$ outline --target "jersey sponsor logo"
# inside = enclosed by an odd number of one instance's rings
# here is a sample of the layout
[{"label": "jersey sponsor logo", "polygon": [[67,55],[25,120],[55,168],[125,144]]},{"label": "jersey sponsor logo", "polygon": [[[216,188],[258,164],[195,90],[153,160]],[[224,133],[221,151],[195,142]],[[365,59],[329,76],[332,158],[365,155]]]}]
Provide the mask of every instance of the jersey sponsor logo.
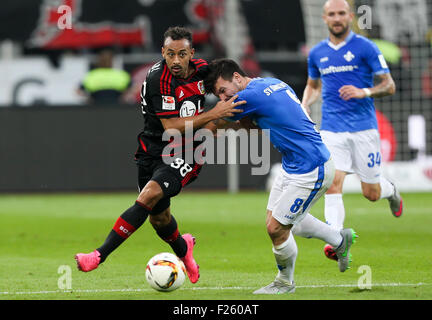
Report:
[{"label": "jersey sponsor logo", "polygon": [[169,187],[169,183],[168,182],[164,182],[164,185],[167,189]]},{"label": "jersey sponsor logo", "polygon": [[181,116],[179,117],[187,117],[194,116],[196,111],[196,107],[194,103],[190,101],[184,101],[180,109],[179,115]]},{"label": "jersey sponsor logo", "polygon": [[355,71],[353,70],[358,69],[358,66],[356,65],[335,66],[334,66],[332,65],[326,68],[320,68],[319,70],[321,74],[321,75],[325,75],[333,73],[346,72]]},{"label": "jersey sponsor logo", "polygon": [[164,96],[163,94],[162,99],[162,109],[165,110],[175,110],[175,98],[172,96]]},{"label": "jersey sponsor logo", "polygon": [[355,58],[355,55],[350,51],[349,51],[343,56],[345,60],[349,62]]}]

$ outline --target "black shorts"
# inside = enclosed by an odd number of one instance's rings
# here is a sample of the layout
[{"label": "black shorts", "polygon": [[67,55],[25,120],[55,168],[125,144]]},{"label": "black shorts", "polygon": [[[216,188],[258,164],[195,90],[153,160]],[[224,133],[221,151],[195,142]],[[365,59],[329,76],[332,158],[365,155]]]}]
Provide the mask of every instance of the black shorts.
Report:
[{"label": "black shorts", "polygon": [[[166,163],[163,160],[163,156],[159,156],[153,155],[148,152],[143,152],[142,147],[140,142],[140,152],[137,152],[136,157],[136,161],[138,168],[138,184],[140,192],[150,180],[157,182],[163,191],[164,195],[163,197],[152,210],[153,214],[157,214],[167,209],[170,205],[170,198],[176,196],[181,190],[185,186],[189,184],[196,179],[201,169],[202,165],[194,163],[190,165],[185,162],[181,157],[173,157],[173,161]],[[149,145],[148,141],[141,141],[147,145]]]}]

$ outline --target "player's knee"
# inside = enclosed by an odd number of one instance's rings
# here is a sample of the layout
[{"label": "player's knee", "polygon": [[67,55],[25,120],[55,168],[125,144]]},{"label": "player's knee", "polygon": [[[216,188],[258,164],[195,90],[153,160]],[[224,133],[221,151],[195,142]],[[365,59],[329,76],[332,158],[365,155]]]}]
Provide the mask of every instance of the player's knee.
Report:
[{"label": "player's knee", "polygon": [[272,225],[274,226],[267,225],[267,231],[272,242],[274,246],[279,245],[283,243],[288,239],[289,235],[289,228],[285,227],[281,225],[277,226]]},{"label": "player's knee", "polygon": [[335,179],[332,184],[328,189],[326,192],[328,194],[340,194],[342,193],[343,181],[340,181]]},{"label": "player's knee", "polygon": [[336,174],[332,183],[328,190],[325,192],[328,194],[341,194],[343,190],[343,185],[345,176],[346,175],[338,173],[340,174]]},{"label": "player's knee", "polygon": [[277,236],[281,229],[279,226],[273,225],[269,223],[267,223],[267,231],[268,235],[272,238]]},{"label": "player's knee", "polygon": [[163,196],[163,192],[159,184],[153,181],[149,181],[140,193],[137,199],[137,201],[138,201],[152,208]]},{"label": "player's knee", "polygon": [[276,241],[280,238],[284,236],[287,231],[287,227],[282,225],[276,220],[272,217],[268,219],[266,225],[268,234],[274,243]]}]

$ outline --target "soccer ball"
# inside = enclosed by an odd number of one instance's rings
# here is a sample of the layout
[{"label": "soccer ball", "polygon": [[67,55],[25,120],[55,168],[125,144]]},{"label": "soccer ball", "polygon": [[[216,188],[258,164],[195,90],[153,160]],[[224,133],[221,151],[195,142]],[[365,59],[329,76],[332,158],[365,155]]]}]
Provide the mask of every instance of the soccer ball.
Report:
[{"label": "soccer ball", "polygon": [[165,253],[160,253],[152,257],[148,262],[146,268],[146,279],[150,286],[156,290],[166,292],[175,290],[182,286],[185,280],[186,270],[184,265],[182,261],[175,255],[171,253],[167,253],[163,252]]}]

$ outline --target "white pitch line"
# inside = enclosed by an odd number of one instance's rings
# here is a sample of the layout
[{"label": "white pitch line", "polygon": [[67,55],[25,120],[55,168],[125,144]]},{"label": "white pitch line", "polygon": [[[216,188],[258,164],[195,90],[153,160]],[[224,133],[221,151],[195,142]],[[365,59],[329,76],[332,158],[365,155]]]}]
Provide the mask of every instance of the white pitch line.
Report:
[{"label": "white pitch line", "polygon": [[[67,290],[43,291],[37,291],[29,292],[25,291],[17,292],[0,292],[0,295],[25,295],[48,294],[71,293],[98,293],[121,292],[151,292],[155,290],[149,288],[145,289],[136,288],[134,289],[89,289]],[[178,289],[182,291],[195,290],[249,290],[258,289],[255,287],[202,287],[182,288]],[[372,284],[372,288],[375,287],[401,287],[424,286],[429,284],[420,282],[415,284],[405,283],[382,283]],[[338,284],[334,285],[310,285],[296,286],[296,288],[342,288],[352,288],[359,286],[356,284]]]}]

